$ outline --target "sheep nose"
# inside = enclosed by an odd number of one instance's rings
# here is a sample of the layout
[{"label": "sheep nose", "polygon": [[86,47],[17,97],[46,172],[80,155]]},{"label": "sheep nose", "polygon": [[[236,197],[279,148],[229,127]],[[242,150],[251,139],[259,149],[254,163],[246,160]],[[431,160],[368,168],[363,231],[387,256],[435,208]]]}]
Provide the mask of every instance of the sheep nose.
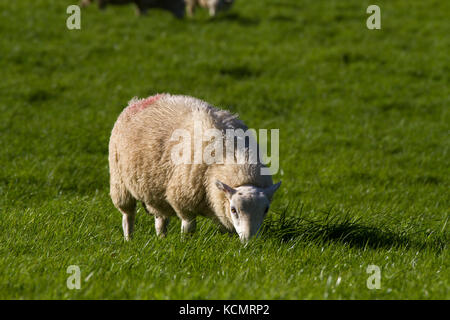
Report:
[{"label": "sheep nose", "polygon": [[239,237],[242,244],[247,244],[249,242],[250,238],[250,236],[242,234],[240,234]]}]

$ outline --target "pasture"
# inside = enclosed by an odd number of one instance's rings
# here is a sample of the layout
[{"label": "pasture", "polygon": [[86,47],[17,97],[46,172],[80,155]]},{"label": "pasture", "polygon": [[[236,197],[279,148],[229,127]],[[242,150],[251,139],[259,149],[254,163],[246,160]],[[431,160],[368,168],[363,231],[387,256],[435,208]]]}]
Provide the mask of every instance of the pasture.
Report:
[{"label": "pasture", "polygon": [[[133,6],[108,7],[103,13],[94,5],[81,11],[81,30],[66,29],[67,7],[75,1],[0,1],[0,299],[450,299],[449,222],[449,149],[450,1],[376,1],[381,9],[381,30],[368,30],[366,25],[368,1],[258,0],[237,0],[233,9],[210,20],[205,10],[199,10],[193,19],[178,20],[165,11],[151,9],[146,17],[137,17]],[[124,243],[120,215],[109,198],[108,141],[115,119],[133,96],[144,97],[160,92],[191,95],[237,113],[250,128],[280,128],[280,168],[273,181],[283,180],[259,237],[244,247],[236,236],[221,234],[209,220],[200,219],[197,233],[187,240],[180,236],[180,221],[172,218],[167,239],[156,238],[153,219],[139,206],[134,240]],[[66,285],[69,265],[79,265],[81,272],[81,289],[69,290]],[[381,270],[380,289],[367,288],[367,266],[376,264]]]}]

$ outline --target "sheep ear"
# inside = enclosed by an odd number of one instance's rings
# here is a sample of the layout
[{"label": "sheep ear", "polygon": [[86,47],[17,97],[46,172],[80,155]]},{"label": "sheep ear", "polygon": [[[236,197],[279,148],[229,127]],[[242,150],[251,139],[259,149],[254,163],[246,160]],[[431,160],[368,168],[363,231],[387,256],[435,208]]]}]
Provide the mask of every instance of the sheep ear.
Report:
[{"label": "sheep ear", "polygon": [[218,180],[217,179],[215,183],[217,187],[217,188],[225,192],[226,196],[230,199],[232,196],[236,191],[236,190],[224,183]]},{"label": "sheep ear", "polygon": [[271,186],[265,189],[264,191],[267,197],[271,200],[273,196],[273,195],[278,189],[281,185],[281,181],[276,184],[274,184]]}]

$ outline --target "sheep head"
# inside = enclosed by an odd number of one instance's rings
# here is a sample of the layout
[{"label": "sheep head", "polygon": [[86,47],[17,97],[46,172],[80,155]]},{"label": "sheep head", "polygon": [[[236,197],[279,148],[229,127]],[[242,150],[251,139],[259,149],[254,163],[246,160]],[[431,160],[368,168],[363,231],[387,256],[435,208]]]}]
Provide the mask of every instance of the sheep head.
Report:
[{"label": "sheep head", "polygon": [[225,193],[225,195],[229,202],[229,208],[227,208],[227,218],[230,219],[234,227],[240,238],[241,242],[245,243],[253,236],[257,234],[269,209],[270,203],[274,193],[281,186],[281,181],[267,188],[261,188],[250,185],[246,185],[233,188],[220,181],[216,181],[216,186]]}]

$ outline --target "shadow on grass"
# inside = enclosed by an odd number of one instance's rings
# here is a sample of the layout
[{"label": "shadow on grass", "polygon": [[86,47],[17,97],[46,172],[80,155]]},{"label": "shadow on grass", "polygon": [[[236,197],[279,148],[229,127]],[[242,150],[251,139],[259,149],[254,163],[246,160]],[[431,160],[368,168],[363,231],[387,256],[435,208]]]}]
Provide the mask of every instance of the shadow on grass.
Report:
[{"label": "shadow on grass", "polygon": [[225,22],[233,22],[238,24],[242,26],[254,26],[259,24],[260,22],[258,19],[254,18],[246,17],[234,12],[229,12],[231,13],[226,13],[210,19],[207,21],[216,23]]},{"label": "shadow on grass", "polygon": [[292,17],[284,15],[276,15],[272,17],[271,16],[270,21],[279,22],[287,22],[289,23],[297,21]]},{"label": "shadow on grass", "polygon": [[247,66],[241,65],[243,66],[238,66],[224,67],[219,69],[219,73],[224,76],[228,76],[233,78],[237,80],[257,77],[261,74],[258,70],[254,70],[250,68]]},{"label": "shadow on grass", "polygon": [[365,248],[388,248],[395,247],[400,248],[431,249],[439,253],[445,249],[446,243],[445,234],[429,236],[422,240],[413,235],[419,233],[427,233],[423,230],[417,230],[413,234],[405,232],[397,233],[385,226],[381,227],[368,226],[360,223],[358,219],[352,218],[347,215],[343,216],[337,215],[331,216],[329,211],[324,219],[320,220],[312,220],[300,217],[286,216],[286,210],[274,218],[268,220],[263,226],[261,232],[261,237],[276,238],[284,242],[292,240],[298,240],[306,242],[316,242],[327,243],[332,242],[346,244],[352,247]]}]

